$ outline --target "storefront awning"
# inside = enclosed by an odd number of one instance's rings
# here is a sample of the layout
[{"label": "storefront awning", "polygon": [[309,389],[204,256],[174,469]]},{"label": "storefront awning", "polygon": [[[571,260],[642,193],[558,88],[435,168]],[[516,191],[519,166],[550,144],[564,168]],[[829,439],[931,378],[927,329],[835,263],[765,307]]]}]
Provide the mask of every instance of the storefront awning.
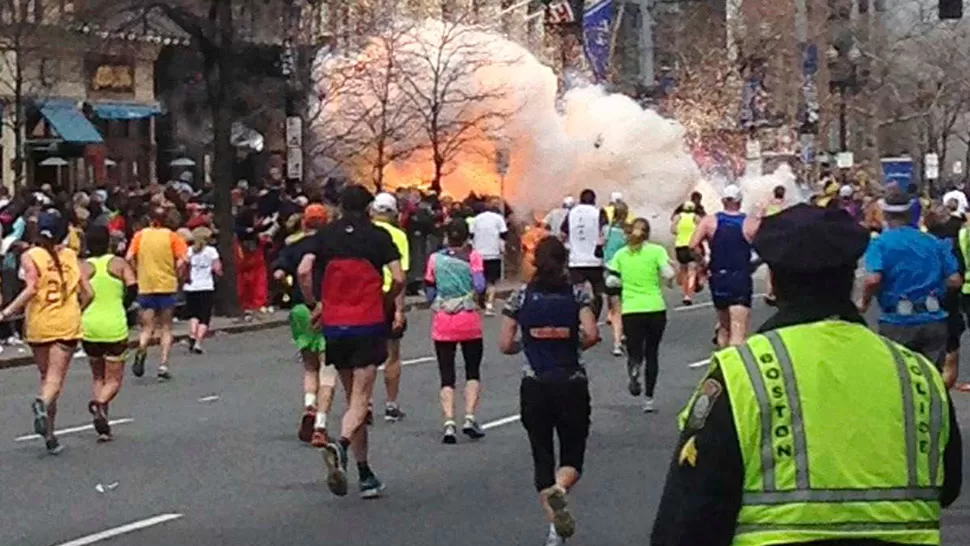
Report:
[{"label": "storefront awning", "polygon": [[64,141],[74,143],[83,144],[102,143],[103,139],[97,129],[71,101],[49,101],[40,105],[41,114],[49,123],[51,127]]},{"label": "storefront awning", "polygon": [[100,102],[92,104],[93,110],[99,118],[107,120],[129,120],[146,118],[161,114],[162,111],[160,105],[148,104],[112,103]]}]

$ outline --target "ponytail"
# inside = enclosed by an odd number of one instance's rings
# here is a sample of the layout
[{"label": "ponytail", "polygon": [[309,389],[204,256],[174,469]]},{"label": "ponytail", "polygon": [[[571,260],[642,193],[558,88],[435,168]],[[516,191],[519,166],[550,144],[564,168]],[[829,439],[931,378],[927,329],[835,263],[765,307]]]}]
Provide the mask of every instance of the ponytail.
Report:
[{"label": "ponytail", "polygon": [[568,287],[569,283],[566,272],[566,262],[567,254],[563,244],[557,237],[545,237],[537,244],[534,256],[534,262],[536,269],[533,279],[534,283],[550,290],[558,290]]},{"label": "ponytail", "polygon": [[48,253],[56,268],[60,281],[60,287],[62,298],[67,298],[67,284],[65,279],[61,261],[56,247],[56,243],[52,238],[42,234],[39,238],[38,246],[43,249]]}]

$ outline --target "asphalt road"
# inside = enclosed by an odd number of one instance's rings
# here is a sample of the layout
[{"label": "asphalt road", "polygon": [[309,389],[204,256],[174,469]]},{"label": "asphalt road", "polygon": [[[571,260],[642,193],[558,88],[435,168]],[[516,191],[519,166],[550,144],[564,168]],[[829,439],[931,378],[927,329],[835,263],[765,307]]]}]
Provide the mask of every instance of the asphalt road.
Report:
[{"label": "asphalt road", "polygon": [[[29,368],[0,371],[0,546],[84,546],[91,544],[154,546],[230,545],[299,546],[330,542],[366,546],[450,544],[469,546],[542,544],[546,532],[532,487],[528,443],[516,418],[520,360],[499,355],[496,345],[497,319],[488,319],[483,401],[477,416],[490,427],[484,440],[447,447],[439,443],[438,377],[428,336],[428,314],[413,312],[404,350],[405,362],[401,401],[407,420],[390,426],[379,419],[371,433],[371,465],[388,486],[385,499],[334,498],[326,488],[319,452],[297,442],[295,431],[302,401],[300,368],[285,329],[214,338],[204,357],[190,357],[183,346],[173,353],[173,383],[127,377],[121,395],[112,406],[112,419],[129,419],[115,426],[116,442],[97,446],[92,430],[61,434],[66,451],[57,457],[47,456],[40,440],[23,438],[31,429],[29,406],[36,387],[36,372]],[[580,528],[571,545],[646,544],[676,435],[674,418],[705,368],[687,366],[708,358],[713,311],[707,304],[672,311],[662,350],[662,370],[657,392],[658,413],[646,416],[625,390],[624,361],[610,356],[605,343],[588,354],[594,409],[585,476],[571,498]],[[85,360],[75,360],[61,403],[58,429],[88,425],[89,373]],[[970,543],[970,501],[962,500],[944,516],[945,545]],[[970,423],[970,395],[955,394],[962,424]],[[753,322],[758,324],[770,312],[758,303]],[[379,382],[374,405],[383,407],[383,388]]]}]

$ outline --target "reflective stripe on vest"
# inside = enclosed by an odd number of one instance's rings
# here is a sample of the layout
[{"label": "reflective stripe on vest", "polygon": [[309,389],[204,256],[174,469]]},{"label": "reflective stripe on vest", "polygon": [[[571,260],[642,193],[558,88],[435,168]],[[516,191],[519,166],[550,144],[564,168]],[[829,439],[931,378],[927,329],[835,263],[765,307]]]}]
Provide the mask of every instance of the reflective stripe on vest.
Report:
[{"label": "reflective stripe on vest", "polygon": [[[745,464],[743,504],[733,545],[741,546],[821,540],[845,537],[895,540],[906,543],[939,544],[939,494],[942,453],[948,433],[948,410],[941,378],[926,359],[877,336],[863,326],[834,321],[792,327],[752,337],[745,345],[716,354],[732,401],[742,405],[732,408]],[[814,459],[822,468],[810,467],[809,447],[831,433],[819,433],[824,424],[815,420],[817,438],[808,437],[798,382],[809,388],[814,419],[827,416],[824,401],[819,401],[820,380],[839,380],[838,373],[817,373],[812,361],[818,361],[819,354],[805,354],[802,368],[796,365],[783,339],[787,337],[802,347],[797,356],[808,352],[810,336],[833,334],[830,339],[850,339],[850,356],[832,354],[833,366],[859,360],[859,354],[873,353],[869,370],[878,371],[892,360],[900,386],[899,442],[887,442],[889,466],[881,472],[854,471],[852,467],[865,468],[864,454],[852,452],[851,433],[845,434],[847,468],[839,468],[838,462]],[[899,399],[884,387],[880,394],[890,403]],[[866,427],[864,412],[854,426]],[[815,444],[822,453],[833,451],[832,447]],[[754,400],[756,407],[744,406],[744,400]],[[894,450],[899,452],[898,463],[892,463]],[[818,351],[832,348],[820,342]]]}]

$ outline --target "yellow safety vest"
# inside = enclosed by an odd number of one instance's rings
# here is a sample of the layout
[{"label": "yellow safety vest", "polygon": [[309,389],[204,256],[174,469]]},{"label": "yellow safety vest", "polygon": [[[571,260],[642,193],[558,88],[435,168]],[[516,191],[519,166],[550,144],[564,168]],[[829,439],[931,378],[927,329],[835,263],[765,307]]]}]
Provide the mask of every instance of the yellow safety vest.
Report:
[{"label": "yellow safety vest", "polygon": [[[958,240],[960,252],[965,264],[970,264],[970,237],[970,230],[966,227],[964,227],[959,230]],[[964,277],[964,282],[961,293],[970,295],[970,274],[966,274]]]},{"label": "yellow safety vest", "polygon": [[[744,465],[742,505],[732,546],[757,546],[848,538],[871,539],[906,544],[940,544],[940,489],[943,483],[943,452],[949,438],[949,407],[942,377],[926,358],[881,337],[860,324],[830,320],[779,329],[751,337],[743,346],[718,351],[713,361],[722,371],[736,427]],[[683,431],[689,411],[685,410],[680,417]]]}]

